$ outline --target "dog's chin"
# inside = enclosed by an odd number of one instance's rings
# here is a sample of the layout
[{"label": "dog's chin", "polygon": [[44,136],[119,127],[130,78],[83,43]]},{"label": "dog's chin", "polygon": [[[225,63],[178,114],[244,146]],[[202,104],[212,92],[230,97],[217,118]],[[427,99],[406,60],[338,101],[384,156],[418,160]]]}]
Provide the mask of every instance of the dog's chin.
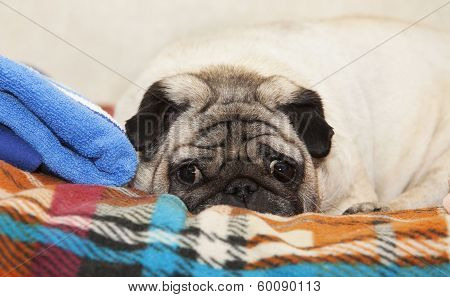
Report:
[{"label": "dog's chin", "polygon": [[210,207],[218,205],[225,205],[247,209],[261,213],[265,213],[283,216],[292,216],[298,214],[303,213],[303,205],[299,199],[290,199],[276,194],[268,190],[259,190],[249,197],[242,198],[235,194],[218,193],[212,197],[205,199],[201,199],[203,202],[189,209],[190,212],[197,214]]}]

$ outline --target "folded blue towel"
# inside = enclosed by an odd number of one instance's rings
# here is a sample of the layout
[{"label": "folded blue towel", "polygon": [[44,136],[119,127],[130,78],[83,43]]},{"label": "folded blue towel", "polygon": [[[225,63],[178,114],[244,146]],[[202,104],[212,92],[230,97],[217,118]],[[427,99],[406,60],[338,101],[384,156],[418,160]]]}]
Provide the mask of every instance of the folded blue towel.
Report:
[{"label": "folded blue towel", "polygon": [[35,171],[42,163],[42,159],[39,153],[34,150],[29,144],[19,137],[13,132],[8,128],[0,124],[0,159],[9,163],[20,169],[28,171]]},{"label": "folded blue towel", "polygon": [[89,184],[116,185],[124,185],[134,176],[137,165],[137,158],[134,150],[124,132],[114,120],[100,108],[72,91],[60,85],[33,69],[0,56],[0,122],[11,129],[14,133],[24,140],[40,154],[44,165],[50,172],[71,182]]}]

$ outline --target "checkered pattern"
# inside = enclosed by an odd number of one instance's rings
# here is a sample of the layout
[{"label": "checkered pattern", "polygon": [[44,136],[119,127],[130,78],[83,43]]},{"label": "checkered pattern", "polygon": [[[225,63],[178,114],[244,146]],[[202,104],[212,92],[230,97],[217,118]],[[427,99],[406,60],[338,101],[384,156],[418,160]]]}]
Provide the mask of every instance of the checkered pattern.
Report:
[{"label": "checkered pattern", "polygon": [[301,276],[450,276],[450,242],[449,231],[450,217],[440,208],[411,211],[344,216],[330,216],[319,214],[304,214],[289,218],[284,218],[226,206],[217,206],[206,210],[197,215],[190,214],[178,198],[170,195],[151,196],[126,188],[74,185],[40,174],[29,174],[0,161],[0,275],[13,276]]}]

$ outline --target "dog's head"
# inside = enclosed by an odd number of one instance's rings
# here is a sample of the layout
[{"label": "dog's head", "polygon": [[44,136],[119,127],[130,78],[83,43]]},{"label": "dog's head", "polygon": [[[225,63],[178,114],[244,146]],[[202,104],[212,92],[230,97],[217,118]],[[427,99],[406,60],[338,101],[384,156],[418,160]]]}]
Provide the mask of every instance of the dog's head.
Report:
[{"label": "dog's head", "polygon": [[254,73],[233,67],[216,66],[197,73],[181,74],[163,79],[153,84],[146,93],[135,116],[126,122],[127,135],[140,155],[140,162],[134,185],[139,189],[154,193],[170,193],[181,197],[191,212],[197,212],[211,205],[226,204],[251,209],[256,211],[288,216],[309,211],[317,211],[320,203],[315,165],[330,152],[333,130],[325,120],[321,100],[316,92],[303,88],[281,76],[263,77]]}]

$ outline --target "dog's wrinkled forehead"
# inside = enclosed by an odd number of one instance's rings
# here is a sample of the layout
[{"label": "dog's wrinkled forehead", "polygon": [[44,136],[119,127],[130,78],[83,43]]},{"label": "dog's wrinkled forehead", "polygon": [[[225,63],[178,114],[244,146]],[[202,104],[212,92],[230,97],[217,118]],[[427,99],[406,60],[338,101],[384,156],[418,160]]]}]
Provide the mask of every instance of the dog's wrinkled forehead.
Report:
[{"label": "dog's wrinkled forehead", "polygon": [[219,104],[226,105],[234,102],[247,103],[258,102],[271,110],[279,106],[290,102],[295,94],[298,90],[298,86],[284,77],[279,76],[263,77],[255,73],[246,71],[237,67],[225,66],[216,66],[207,68],[197,73],[180,74],[163,79],[162,84],[171,100],[178,104],[186,104],[199,110],[205,110],[209,106],[213,104]]},{"label": "dog's wrinkled forehead", "polygon": [[[275,75],[267,77],[236,66],[212,66],[195,73],[179,74],[165,78],[153,83],[144,95],[137,114],[127,121],[126,126],[127,134],[134,147],[149,160],[153,158],[156,152],[161,148],[165,151],[190,143],[197,138],[201,130],[217,123],[234,123],[230,127],[234,127],[237,121],[239,129],[231,129],[232,133],[221,132],[225,135],[238,134],[237,137],[250,137],[254,135],[267,133],[267,127],[275,127],[275,133],[287,143],[293,143],[297,146],[306,145],[311,156],[315,158],[323,158],[330,152],[333,129],[325,122],[323,106],[320,97],[316,92],[304,88],[284,77]],[[250,122],[260,122],[252,129],[246,124]]]}]

